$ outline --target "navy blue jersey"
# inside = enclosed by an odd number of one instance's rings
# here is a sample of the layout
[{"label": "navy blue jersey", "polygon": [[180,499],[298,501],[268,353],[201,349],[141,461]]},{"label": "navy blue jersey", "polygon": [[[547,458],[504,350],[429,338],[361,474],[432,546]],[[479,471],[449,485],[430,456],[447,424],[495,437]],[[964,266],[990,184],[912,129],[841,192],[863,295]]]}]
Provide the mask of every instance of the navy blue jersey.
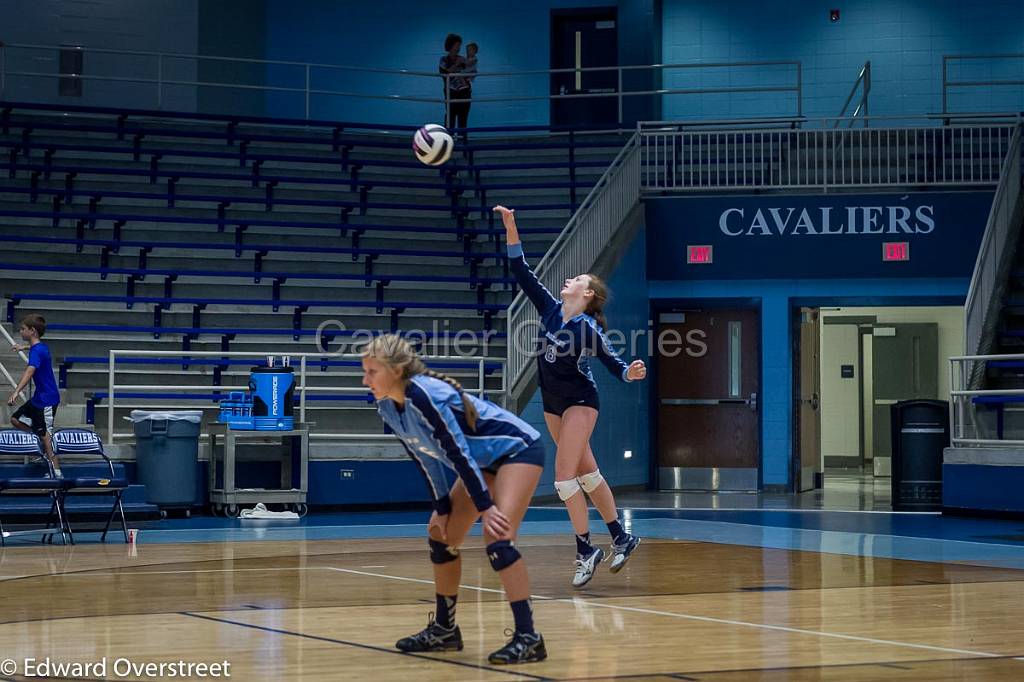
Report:
[{"label": "navy blue jersey", "polygon": [[473,430],[466,422],[462,397],[448,382],[419,374],[407,383],[404,407],[400,410],[395,402],[388,397],[377,402],[378,411],[384,421],[400,438],[408,453],[419,466],[426,479],[435,500],[434,507],[442,515],[451,511],[448,480],[444,469],[453,470],[463,482],[477,509],[482,512],[493,504],[481,471],[504,457],[522,452],[539,439],[539,433],[521,419],[491,403],[466,394],[466,398],[475,406],[479,417]]},{"label": "navy blue jersey", "polygon": [[539,386],[545,391],[562,398],[576,397],[597,390],[590,366],[590,358],[596,357],[614,376],[627,383],[628,366],[610,347],[603,330],[592,316],[582,313],[563,322],[562,302],[554,297],[539,280],[526,262],[521,243],[508,246],[509,266],[519,285],[539,312],[542,327],[538,335],[537,357],[539,373]]}]

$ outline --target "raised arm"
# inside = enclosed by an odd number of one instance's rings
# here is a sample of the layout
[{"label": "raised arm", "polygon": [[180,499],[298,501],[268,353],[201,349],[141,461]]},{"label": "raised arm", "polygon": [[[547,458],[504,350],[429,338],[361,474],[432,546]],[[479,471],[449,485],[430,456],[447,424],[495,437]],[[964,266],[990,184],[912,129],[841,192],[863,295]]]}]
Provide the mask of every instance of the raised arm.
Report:
[{"label": "raised arm", "polygon": [[493,211],[500,214],[506,231],[506,242],[510,269],[523,291],[541,314],[560,303],[539,280],[526,261],[514,216],[514,210],[499,205],[494,207]]}]

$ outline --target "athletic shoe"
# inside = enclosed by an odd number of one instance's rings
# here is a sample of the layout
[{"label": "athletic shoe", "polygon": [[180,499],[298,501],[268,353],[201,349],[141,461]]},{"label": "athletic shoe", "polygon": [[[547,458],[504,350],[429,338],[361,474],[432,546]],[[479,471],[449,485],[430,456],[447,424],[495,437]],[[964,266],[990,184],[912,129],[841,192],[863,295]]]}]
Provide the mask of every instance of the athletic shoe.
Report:
[{"label": "athletic shoe", "polygon": [[434,621],[433,614],[430,614],[427,627],[414,635],[401,639],[395,644],[396,648],[404,652],[408,652],[459,651],[463,650],[463,644],[460,628],[456,625],[450,629],[442,627]]},{"label": "athletic shoe", "polygon": [[546,647],[542,636],[538,633],[530,634],[515,632],[510,640],[505,646],[489,655],[488,660],[491,664],[518,664],[543,661],[547,658]]},{"label": "athletic shoe", "polygon": [[585,557],[580,554],[576,555],[574,576],[572,581],[572,585],[577,588],[585,586],[592,578],[599,563],[603,560],[604,551],[596,546],[590,555]]},{"label": "athletic shoe", "polygon": [[620,571],[639,545],[641,541],[639,537],[632,535],[628,535],[626,541],[621,544],[613,543],[611,547],[613,558],[609,570],[613,574]]}]

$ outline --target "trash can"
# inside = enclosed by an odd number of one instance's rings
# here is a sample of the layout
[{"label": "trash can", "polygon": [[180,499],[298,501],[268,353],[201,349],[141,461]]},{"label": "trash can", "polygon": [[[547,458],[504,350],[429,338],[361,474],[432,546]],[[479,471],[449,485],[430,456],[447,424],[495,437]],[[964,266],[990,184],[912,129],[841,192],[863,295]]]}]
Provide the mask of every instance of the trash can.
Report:
[{"label": "trash can", "polygon": [[917,399],[897,402],[891,406],[891,424],[892,444],[891,477],[892,506],[894,511],[939,511],[942,506],[942,479],[943,449],[949,445],[949,416],[947,401]]},{"label": "trash can", "polygon": [[146,487],[146,501],[160,508],[161,516],[166,516],[167,509],[184,509],[187,516],[191,507],[201,503],[198,499],[198,450],[202,411],[152,411],[133,410],[129,418],[133,421],[136,440],[136,455],[139,482]]}]

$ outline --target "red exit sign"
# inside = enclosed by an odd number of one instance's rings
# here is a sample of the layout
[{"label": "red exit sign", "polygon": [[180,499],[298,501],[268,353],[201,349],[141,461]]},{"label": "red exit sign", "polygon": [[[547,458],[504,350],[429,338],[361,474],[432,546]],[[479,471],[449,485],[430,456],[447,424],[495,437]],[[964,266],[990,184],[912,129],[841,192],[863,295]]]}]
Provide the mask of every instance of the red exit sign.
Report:
[{"label": "red exit sign", "polygon": [[697,245],[695,246],[687,246],[687,264],[709,264],[713,262],[713,245]]},{"label": "red exit sign", "polygon": [[882,258],[883,262],[904,262],[910,260],[909,249],[909,242],[887,242],[882,244]]}]

